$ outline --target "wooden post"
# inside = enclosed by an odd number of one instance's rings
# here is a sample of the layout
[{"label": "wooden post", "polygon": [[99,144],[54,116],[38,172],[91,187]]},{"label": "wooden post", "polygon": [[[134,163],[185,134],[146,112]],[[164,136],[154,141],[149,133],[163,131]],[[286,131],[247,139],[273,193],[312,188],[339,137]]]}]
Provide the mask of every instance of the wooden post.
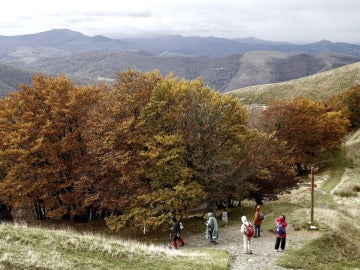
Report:
[{"label": "wooden post", "polygon": [[315,174],[314,169],[314,167],[311,167],[311,220],[310,225],[313,225],[314,223],[314,172]]}]

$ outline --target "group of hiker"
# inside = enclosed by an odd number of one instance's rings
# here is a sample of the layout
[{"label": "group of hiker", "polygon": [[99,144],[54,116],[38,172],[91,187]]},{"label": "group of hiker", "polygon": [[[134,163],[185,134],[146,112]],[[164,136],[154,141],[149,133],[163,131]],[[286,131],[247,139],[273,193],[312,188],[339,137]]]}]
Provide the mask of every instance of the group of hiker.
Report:
[{"label": "group of hiker", "polygon": [[[252,238],[256,238],[260,237],[260,229],[262,222],[264,218],[264,215],[261,210],[261,206],[257,205],[255,209],[254,219],[253,220],[253,224],[247,220],[246,216],[242,216],[241,219],[242,223],[240,231],[242,233],[244,244],[243,242],[244,254],[252,254]],[[281,215],[276,219],[275,224],[275,234],[276,238],[275,245],[275,251],[279,251],[279,246],[281,251],[285,251],[286,239],[286,228],[288,224],[285,220],[285,215]]]},{"label": "group of hiker", "polygon": [[[264,214],[262,213],[261,206],[257,205],[255,208],[254,218],[252,223],[248,221],[246,216],[241,217],[242,224],[240,228],[240,232],[243,237],[243,244],[244,254],[252,254],[252,238],[257,238],[261,236],[261,225],[264,218]],[[275,234],[276,238],[275,243],[275,250],[279,252],[279,249],[284,252],[286,243],[286,231],[287,223],[284,215],[280,215],[275,222]],[[217,220],[213,212],[208,212],[208,220],[205,222],[206,228],[205,236],[211,244],[216,244],[218,239],[218,227]],[[178,248],[177,241],[179,241],[182,247],[185,243],[180,235],[182,227],[181,222],[177,220],[175,216],[172,217],[173,225],[170,230],[175,234],[172,240],[172,246],[176,249]]]}]

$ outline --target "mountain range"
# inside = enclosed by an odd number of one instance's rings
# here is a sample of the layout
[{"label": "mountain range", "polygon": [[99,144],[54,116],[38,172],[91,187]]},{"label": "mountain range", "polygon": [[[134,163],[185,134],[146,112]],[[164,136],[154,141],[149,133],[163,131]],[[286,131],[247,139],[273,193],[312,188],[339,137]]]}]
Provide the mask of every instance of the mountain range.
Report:
[{"label": "mountain range", "polygon": [[39,71],[53,76],[64,74],[72,79],[77,83],[84,84],[95,83],[104,80],[111,83],[117,73],[131,68],[143,72],[158,69],[163,76],[173,72],[174,76],[190,80],[201,77],[208,86],[221,92],[226,92],[245,87],[270,83],[282,82],[318,73],[360,61],[360,45],[344,43],[335,43],[325,40],[310,44],[295,44],[283,42],[266,41],[253,38],[228,39],[213,37],[185,37],[176,35],[170,36],[147,37],[116,39],[100,36],[89,37],[81,33],[66,29],[56,29],[35,34],[14,36],[0,36],[0,95],[4,96],[10,91],[17,89],[18,84],[22,83],[29,84],[29,78]]}]

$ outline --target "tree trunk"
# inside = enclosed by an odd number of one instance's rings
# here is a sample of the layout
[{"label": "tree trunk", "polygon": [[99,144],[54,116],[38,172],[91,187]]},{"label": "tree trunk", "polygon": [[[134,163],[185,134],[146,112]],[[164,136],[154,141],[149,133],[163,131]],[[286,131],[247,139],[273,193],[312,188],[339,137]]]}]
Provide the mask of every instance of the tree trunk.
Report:
[{"label": "tree trunk", "polygon": [[34,204],[34,207],[37,219],[40,220],[44,220],[46,217],[45,208],[42,206],[41,205],[37,200]]}]

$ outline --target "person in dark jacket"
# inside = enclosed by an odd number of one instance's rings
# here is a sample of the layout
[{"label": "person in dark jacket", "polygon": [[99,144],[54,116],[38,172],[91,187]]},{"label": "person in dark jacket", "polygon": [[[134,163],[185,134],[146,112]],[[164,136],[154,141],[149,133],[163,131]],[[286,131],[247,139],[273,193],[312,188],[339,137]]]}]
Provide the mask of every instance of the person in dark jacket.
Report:
[{"label": "person in dark jacket", "polygon": [[172,244],[175,249],[178,249],[177,241],[179,241],[181,246],[183,246],[185,243],[183,239],[181,238],[180,234],[181,232],[180,223],[176,218],[175,216],[172,217],[173,225],[170,230],[174,233],[173,242]]},{"label": "person in dark jacket", "polygon": [[287,223],[285,220],[285,216],[283,214],[276,219],[275,230],[276,239],[275,246],[275,250],[278,251],[279,247],[280,247],[283,252],[285,250],[286,240],[286,228],[288,224]]}]

